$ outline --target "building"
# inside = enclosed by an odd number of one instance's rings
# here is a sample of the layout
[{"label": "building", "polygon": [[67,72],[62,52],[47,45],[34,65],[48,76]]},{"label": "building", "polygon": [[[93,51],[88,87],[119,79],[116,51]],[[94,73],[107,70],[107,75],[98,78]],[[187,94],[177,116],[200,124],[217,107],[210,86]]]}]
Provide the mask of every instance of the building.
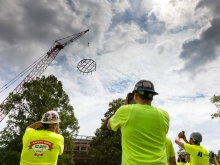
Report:
[{"label": "building", "polygon": [[[93,136],[89,136],[77,135],[79,136],[75,137],[74,142],[75,147],[74,150],[74,159],[75,165],[91,165],[91,159],[88,154],[90,141],[92,140]],[[69,151],[67,146],[65,146],[64,152],[68,152]]]}]

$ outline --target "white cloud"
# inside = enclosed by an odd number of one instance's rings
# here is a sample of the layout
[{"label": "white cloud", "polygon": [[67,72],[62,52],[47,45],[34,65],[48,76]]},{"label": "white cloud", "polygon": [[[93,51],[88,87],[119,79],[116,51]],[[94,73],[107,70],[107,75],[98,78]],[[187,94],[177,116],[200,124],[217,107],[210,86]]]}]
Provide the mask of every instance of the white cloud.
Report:
[{"label": "white cloud", "polygon": [[131,45],[134,44],[140,40],[144,39],[145,41],[147,38],[147,34],[146,32],[141,30],[138,26],[133,23],[129,24],[121,24],[117,25],[114,29],[109,32],[106,33],[106,41],[102,44],[104,44],[104,49],[107,51],[111,51],[120,50],[121,48],[126,49]]},{"label": "white cloud", "polygon": [[115,11],[116,15],[118,13],[122,13],[126,11],[130,6],[129,2],[126,0],[116,0],[116,2],[113,2],[112,6],[112,10]]}]

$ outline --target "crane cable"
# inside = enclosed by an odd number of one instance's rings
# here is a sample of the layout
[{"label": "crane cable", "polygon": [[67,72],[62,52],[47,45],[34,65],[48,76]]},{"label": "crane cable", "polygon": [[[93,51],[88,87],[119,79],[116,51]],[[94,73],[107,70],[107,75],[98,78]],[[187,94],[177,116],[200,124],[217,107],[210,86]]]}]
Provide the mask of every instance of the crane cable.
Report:
[{"label": "crane cable", "polygon": [[43,59],[45,56],[45,54],[42,56],[33,63],[30,65],[19,74],[16,76],[11,80],[3,86],[0,88],[0,93],[1,93],[5,90],[11,85],[17,81],[17,80],[23,76],[29,71],[37,65],[39,61]]},{"label": "crane cable", "polygon": [[[40,61],[48,54],[45,54],[42,56],[29,66],[23,71],[7,83],[0,88],[0,93],[1,93],[5,90],[11,85],[17,81],[17,80],[23,76],[29,71],[35,67],[38,63]],[[55,43],[60,43],[59,41],[66,39],[67,39],[76,35],[76,34],[72,35],[71,35],[55,41],[53,45],[52,44],[52,48]],[[89,52],[91,55],[89,44],[89,33],[88,35],[88,42]]]}]

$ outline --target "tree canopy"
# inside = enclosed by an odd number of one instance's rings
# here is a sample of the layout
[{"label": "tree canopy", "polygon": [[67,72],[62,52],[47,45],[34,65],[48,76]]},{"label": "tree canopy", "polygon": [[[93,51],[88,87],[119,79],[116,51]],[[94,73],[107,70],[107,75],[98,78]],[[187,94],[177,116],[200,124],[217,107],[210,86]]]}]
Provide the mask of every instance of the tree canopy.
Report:
[{"label": "tree canopy", "polygon": [[[73,107],[69,103],[69,98],[63,89],[61,81],[58,81],[56,77],[52,75],[47,77],[43,76],[42,77],[27,83],[22,84],[24,89],[22,93],[18,94],[9,93],[9,99],[6,104],[0,105],[0,108],[5,110],[10,113],[8,115],[7,125],[0,133],[0,151],[1,155],[0,164],[4,165],[19,164],[20,160],[20,156],[22,149],[22,138],[24,134],[26,127],[35,122],[41,120],[42,115],[46,112],[50,110],[55,110],[59,112],[60,118],[62,122],[60,125],[60,133],[64,136],[65,142],[68,146],[72,146],[73,141],[73,137],[78,133],[79,126],[78,125],[78,121],[75,116]],[[64,153],[58,160],[58,165],[67,165],[74,164],[73,159],[73,155]]]},{"label": "tree canopy", "polygon": [[101,127],[96,130],[95,135],[90,144],[90,147],[89,154],[92,159],[92,163],[95,164],[104,165],[108,164],[109,165],[120,165],[121,163],[122,148],[121,147],[121,133],[119,129],[117,132],[115,132],[106,128],[108,120],[116,111],[119,107],[123,105],[124,101],[124,100],[120,98],[118,99],[113,101],[109,103],[109,107],[108,111],[104,114],[104,118],[102,120]]},{"label": "tree canopy", "polygon": [[211,104],[212,102],[217,108],[218,109],[216,113],[212,114],[211,113],[211,117],[212,119],[216,118],[220,118],[220,95],[213,95],[215,96],[211,97],[210,102],[211,100]]}]

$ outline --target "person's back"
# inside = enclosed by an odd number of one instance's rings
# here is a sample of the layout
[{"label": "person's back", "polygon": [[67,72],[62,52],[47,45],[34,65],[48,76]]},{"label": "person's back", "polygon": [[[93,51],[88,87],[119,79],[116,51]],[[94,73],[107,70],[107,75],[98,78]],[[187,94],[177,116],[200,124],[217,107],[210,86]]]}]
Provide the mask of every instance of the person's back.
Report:
[{"label": "person's back", "polygon": [[[63,136],[59,134],[59,116],[56,111],[49,111],[43,115],[42,120],[35,123],[29,126],[28,126],[22,139],[23,145],[22,153],[21,154],[20,165],[56,165],[57,163],[58,155],[60,155],[63,153],[64,145],[64,140]],[[43,125],[44,129],[46,130],[35,130],[38,128]]]},{"label": "person's back", "polygon": [[[152,106],[140,104],[134,104],[121,107],[121,113],[123,121],[123,113],[125,114],[127,113],[129,117],[121,127],[122,135],[122,145],[123,149],[127,151],[123,156],[122,160],[125,162],[129,162],[132,164],[139,164],[143,163],[154,164],[156,159],[158,164],[163,164],[164,160],[166,160],[165,149],[166,134],[168,130],[169,125],[169,118],[166,112],[162,110]],[[131,160],[136,160],[133,162],[129,161]]]},{"label": "person's back", "polygon": [[184,146],[187,152],[190,153],[190,160],[192,165],[209,165],[207,164],[209,161],[209,154],[207,150],[203,147],[200,145],[192,145],[185,143]]},{"label": "person's back", "polygon": [[57,161],[58,155],[62,154],[63,138],[62,136],[53,132],[44,130],[39,131],[31,128],[28,128],[23,138],[23,148],[21,156],[21,161],[20,165],[36,165],[34,164],[56,165]]}]

